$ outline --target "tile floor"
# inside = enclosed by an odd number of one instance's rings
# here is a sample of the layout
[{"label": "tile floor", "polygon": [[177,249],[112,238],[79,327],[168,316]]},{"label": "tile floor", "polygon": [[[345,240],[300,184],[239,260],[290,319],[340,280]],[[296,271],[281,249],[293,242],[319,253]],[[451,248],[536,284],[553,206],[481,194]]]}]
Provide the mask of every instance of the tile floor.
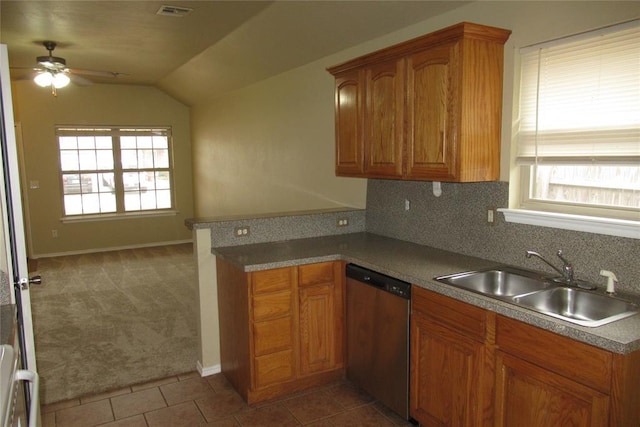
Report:
[{"label": "tile floor", "polygon": [[248,406],[220,373],[203,378],[195,373],[171,377],[83,398],[70,400],[43,406],[42,411],[42,427],[170,427],[210,425],[223,427],[232,426],[252,427],[257,426],[277,427],[306,425],[315,427],[336,426],[370,426],[375,427],[412,426],[346,381],[340,381],[267,402]]}]

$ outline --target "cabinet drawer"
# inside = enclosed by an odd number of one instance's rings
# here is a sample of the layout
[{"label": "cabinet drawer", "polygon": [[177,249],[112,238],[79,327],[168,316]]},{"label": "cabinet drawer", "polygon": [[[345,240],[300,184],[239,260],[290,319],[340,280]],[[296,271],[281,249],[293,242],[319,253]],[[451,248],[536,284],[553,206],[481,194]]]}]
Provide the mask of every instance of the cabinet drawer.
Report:
[{"label": "cabinet drawer", "polygon": [[482,342],[485,341],[487,325],[487,319],[485,310],[427,290],[413,285],[412,290],[412,310],[423,316],[448,328]]},{"label": "cabinet drawer", "polygon": [[253,328],[254,330],[254,351],[255,355],[259,355],[292,348],[293,341],[292,338],[292,322],[291,317],[284,317],[282,318],[255,323]]},{"label": "cabinet drawer", "polygon": [[255,358],[255,374],[256,388],[263,387],[271,384],[278,383],[293,379],[294,375],[294,369],[293,350],[288,350]]},{"label": "cabinet drawer", "polygon": [[609,393],[611,387],[612,353],[597,348],[509,318],[497,316],[496,342],[501,350],[520,357],[544,368],[606,393]]},{"label": "cabinet drawer", "polygon": [[330,283],[334,282],[334,262],[321,263],[304,265],[298,267],[298,280],[299,286],[306,286],[324,283]]},{"label": "cabinet drawer", "polygon": [[260,294],[253,297],[253,321],[259,321],[291,314],[292,300],[292,293],[288,291],[269,294]]},{"label": "cabinet drawer", "polygon": [[291,289],[293,270],[293,268],[280,268],[278,269],[274,269],[255,272],[251,273],[251,278],[253,293],[255,294],[260,293],[271,292],[280,290]]}]

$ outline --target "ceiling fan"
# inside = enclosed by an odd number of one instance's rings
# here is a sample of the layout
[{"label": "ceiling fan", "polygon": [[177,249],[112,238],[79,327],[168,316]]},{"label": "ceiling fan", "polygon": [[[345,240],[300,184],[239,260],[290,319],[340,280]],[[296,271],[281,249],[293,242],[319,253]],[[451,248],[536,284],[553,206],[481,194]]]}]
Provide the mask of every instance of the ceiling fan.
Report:
[{"label": "ceiling fan", "polygon": [[42,44],[48,52],[48,56],[38,56],[36,59],[38,66],[32,70],[36,72],[34,80],[39,86],[44,87],[50,86],[53,95],[57,97],[57,89],[67,86],[72,81],[76,84],[83,86],[91,84],[91,81],[81,76],[82,75],[98,77],[116,78],[126,74],[109,71],[100,71],[69,68],[68,69],[65,58],[53,56],[53,52],[57,45],[55,41],[44,41]]}]

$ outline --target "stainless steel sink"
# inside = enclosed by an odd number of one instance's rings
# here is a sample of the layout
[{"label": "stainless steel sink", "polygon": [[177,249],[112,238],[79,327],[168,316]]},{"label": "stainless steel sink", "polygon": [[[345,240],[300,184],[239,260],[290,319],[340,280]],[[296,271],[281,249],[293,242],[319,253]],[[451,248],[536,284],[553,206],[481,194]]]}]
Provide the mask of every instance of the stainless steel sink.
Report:
[{"label": "stainless steel sink", "polygon": [[639,307],[631,302],[605,295],[568,287],[557,287],[546,290],[513,298],[515,303],[545,314],[588,327],[596,327],[639,313]]},{"label": "stainless steel sink", "polygon": [[475,271],[437,277],[436,280],[458,287],[488,296],[499,297],[512,297],[546,289],[550,286],[549,282],[545,281],[544,278],[526,270],[521,270],[509,267],[502,267],[494,269],[482,271]]},{"label": "stainless steel sink", "polygon": [[596,327],[640,313],[640,307],[634,302],[577,288],[564,286],[541,274],[527,270],[506,266],[500,266],[492,269],[466,272],[436,277],[435,280],[493,298],[512,303],[525,308],[583,326]]}]

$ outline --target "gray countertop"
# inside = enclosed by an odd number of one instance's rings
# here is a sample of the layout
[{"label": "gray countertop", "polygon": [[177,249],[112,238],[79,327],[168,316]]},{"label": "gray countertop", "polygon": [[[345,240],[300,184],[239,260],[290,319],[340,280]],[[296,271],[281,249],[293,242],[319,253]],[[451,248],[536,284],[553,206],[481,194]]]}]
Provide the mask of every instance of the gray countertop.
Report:
[{"label": "gray countertop", "polygon": [[416,285],[526,323],[617,353],[626,354],[640,349],[640,314],[596,328],[583,327],[528,310],[515,305],[441,283],[432,279],[437,276],[495,266],[497,263],[369,233],[350,234],[238,246],[213,248],[212,253],[247,272],[326,261],[345,260],[408,282]]},{"label": "gray countertop", "polygon": [[14,343],[15,332],[16,322],[16,312],[15,305],[11,304],[4,304],[0,306],[0,345],[7,345],[5,344],[13,345]]}]

